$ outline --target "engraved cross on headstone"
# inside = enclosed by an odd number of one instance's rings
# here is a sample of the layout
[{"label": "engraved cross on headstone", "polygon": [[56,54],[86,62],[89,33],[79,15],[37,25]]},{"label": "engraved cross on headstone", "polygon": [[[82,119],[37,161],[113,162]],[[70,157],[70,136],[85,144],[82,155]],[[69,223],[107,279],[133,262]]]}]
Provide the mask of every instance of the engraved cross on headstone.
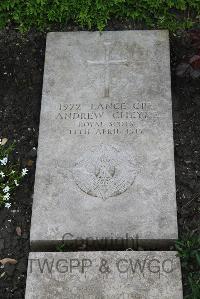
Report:
[{"label": "engraved cross on headstone", "polygon": [[103,60],[98,61],[94,61],[88,60],[88,64],[93,65],[103,65],[104,67],[105,72],[104,81],[105,85],[104,92],[104,97],[109,97],[110,81],[110,65],[116,65],[127,64],[127,60],[110,60],[110,47],[111,43],[109,42],[104,42],[105,50],[105,59]]}]

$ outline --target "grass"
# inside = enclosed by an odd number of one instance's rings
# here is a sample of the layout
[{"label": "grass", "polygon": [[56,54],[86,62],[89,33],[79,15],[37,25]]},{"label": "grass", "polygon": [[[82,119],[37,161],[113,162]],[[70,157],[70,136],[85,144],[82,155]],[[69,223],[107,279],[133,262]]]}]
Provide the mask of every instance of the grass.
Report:
[{"label": "grass", "polygon": [[103,30],[110,19],[133,20],[135,23],[140,22],[150,29],[152,28],[167,29],[173,31],[181,28],[184,29],[192,27],[199,22],[200,14],[200,0],[194,0],[136,0],[25,0],[0,0],[0,29],[10,24],[15,24],[20,31],[24,31],[28,30],[32,27],[35,27],[40,30],[48,30],[52,24],[66,24],[71,21],[87,29],[96,29]]},{"label": "grass", "polygon": [[177,252],[178,250],[178,255],[181,259],[181,264],[186,273],[188,273],[187,278],[187,282],[190,288],[189,293],[190,294],[186,295],[185,299],[199,299],[200,297],[200,236],[196,235],[185,235],[185,236],[178,241],[177,240],[176,246]]}]

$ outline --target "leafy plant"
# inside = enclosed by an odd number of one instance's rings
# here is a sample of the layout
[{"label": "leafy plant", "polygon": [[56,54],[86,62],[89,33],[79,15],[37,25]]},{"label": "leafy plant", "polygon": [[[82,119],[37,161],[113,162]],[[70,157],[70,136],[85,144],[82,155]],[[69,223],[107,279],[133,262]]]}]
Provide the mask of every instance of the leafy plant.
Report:
[{"label": "leafy plant", "polygon": [[22,180],[23,177],[27,174],[28,170],[25,168],[21,170],[20,171],[19,165],[17,165],[9,159],[14,150],[14,144],[7,146],[6,143],[5,139],[1,140],[0,141],[0,207],[5,206],[6,208],[10,208],[11,204],[9,201],[10,200],[12,195],[15,190],[20,184]]},{"label": "leafy plant", "polygon": [[113,18],[124,19],[131,19],[136,23],[141,22],[150,28],[163,28],[173,30],[191,27],[200,15],[200,0],[165,0],[167,1],[159,0],[102,0],[25,0],[0,0],[0,25],[2,28],[11,23],[15,23],[22,32],[34,26],[40,29],[48,29],[50,25],[56,23],[65,24],[71,20],[76,23],[89,29],[96,29],[103,30],[105,27],[109,19]]},{"label": "leafy plant", "polygon": [[200,236],[194,235],[185,235],[181,240],[177,241],[176,246],[177,251],[178,249],[178,255],[181,259],[181,263],[183,268],[187,271],[188,275],[188,283],[190,287],[190,294],[185,297],[187,299],[199,299],[200,297]]},{"label": "leafy plant", "polygon": [[58,244],[56,247],[56,250],[60,252],[64,252],[65,248],[65,244],[64,243],[60,243],[62,244]]}]

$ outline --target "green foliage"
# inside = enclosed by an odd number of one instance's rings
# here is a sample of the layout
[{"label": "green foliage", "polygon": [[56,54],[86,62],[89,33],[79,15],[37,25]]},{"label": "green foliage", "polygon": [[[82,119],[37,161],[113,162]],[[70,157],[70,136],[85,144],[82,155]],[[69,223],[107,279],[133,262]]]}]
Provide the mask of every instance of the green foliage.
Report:
[{"label": "green foliage", "polygon": [[200,16],[200,0],[145,0],[62,0],[0,0],[0,27],[4,27],[6,24],[15,23],[22,32],[33,26],[40,29],[47,29],[51,24],[58,23],[65,24],[70,20],[89,29],[96,29],[103,30],[110,18],[116,18],[131,19],[135,22],[141,22],[150,28],[164,28],[172,30],[175,30],[179,28],[188,28],[192,26],[196,16]]},{"label": "green foliage", "polygon": [[183,268],[187,271],[188,275],[188,281],[190,288],[191,292],[190,293],[186,298],[187,299],[199,299],[200,297],[200,236],[192,235],[194,236],[188,236],[188,235],[176,242],[176,248],[178,251],[178,255],[181,259],[182,264],[181,262]]},{"label": "green foliage", "polygon": [[11,157],[14,150],[14,145],[8,145],[4,144],[4,138],[2,142],[2,140],[0,140],[0,207],[4,206],[8,208],[12,205],[9,201],[13,193],[18,186],[19,186],[22,179],[27,173],[27,168],[20,170],[19,166],[14,163],[10,158]]},{"label": "green foliage", "polygon": [[59,252],[64,252],[65,248],[65,244],[61,243],[62,244],[58,244],[56,247],[56,250]]}]

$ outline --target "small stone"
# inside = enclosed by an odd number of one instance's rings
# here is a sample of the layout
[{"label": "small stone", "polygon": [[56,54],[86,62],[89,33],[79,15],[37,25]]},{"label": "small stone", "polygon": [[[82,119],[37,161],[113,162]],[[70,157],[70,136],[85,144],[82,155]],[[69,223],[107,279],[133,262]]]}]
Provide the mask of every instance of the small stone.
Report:
[{"label": "small stone", "polygon": [[21,228],[20,227],[16,227],[16,232],[18,236],[21,236],[22,234]]},{"label": "small stone", "polygon": [[13,265],[17,263],[17,260],[9,258],[5,258],[1,260],[0,261],[0,262],[2,265],[11,264]]}]

